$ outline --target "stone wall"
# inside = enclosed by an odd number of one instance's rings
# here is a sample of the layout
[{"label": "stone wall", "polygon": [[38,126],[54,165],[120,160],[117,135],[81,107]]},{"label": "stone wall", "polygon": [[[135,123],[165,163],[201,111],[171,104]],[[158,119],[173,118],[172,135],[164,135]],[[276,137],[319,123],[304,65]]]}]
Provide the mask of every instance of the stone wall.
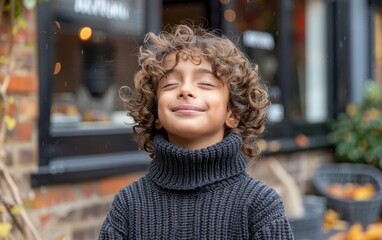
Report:
[{"label": "stone wall", "polygon": [[[31,189],[30,180],[30,175],[38,166],[38,105],[39,100],[38,91],[36,40],[35,10],[25,11],[25,18],[28,22],[27,29],[18,31],[15,41],[16,68],[14,72],[8,90],[11,102],[10,115],[14,118],[16,126],[7,132],[5,150],[7,154],[7,164],[21,192],[25,207],[44,240],[64,240],[97,239],[99,229],[115,193],[121,188],[136,180],[144,174],[143,172],[81,182],[37,187]],[[331,161],[332,153],[325,151],[318,150],[275,156],[295,179],[302,192],[308,192],[310,188],[310,179],[315,169],[323,162]],[[275,184],[267,167],[267,158],[264,158],[248,169],[251,175],[259,178],[271,185]]]}]

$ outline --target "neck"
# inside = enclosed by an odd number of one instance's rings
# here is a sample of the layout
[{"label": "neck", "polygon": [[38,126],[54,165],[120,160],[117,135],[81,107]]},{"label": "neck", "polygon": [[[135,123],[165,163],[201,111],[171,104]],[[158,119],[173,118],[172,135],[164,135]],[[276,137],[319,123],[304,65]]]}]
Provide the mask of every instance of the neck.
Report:
[{"label": "neck", "polygon": [[220,134],[214,137],[211,137],[210,135],[203,137],[198,137],[197,139],[193,138],[185,138],[174,135],[168,133],[168,136],[169,142],[182,148],[189,150],[193,150],[202,149],[216,144],[220,142],[224,137],[224,132],[221,133],[223,134]]}]

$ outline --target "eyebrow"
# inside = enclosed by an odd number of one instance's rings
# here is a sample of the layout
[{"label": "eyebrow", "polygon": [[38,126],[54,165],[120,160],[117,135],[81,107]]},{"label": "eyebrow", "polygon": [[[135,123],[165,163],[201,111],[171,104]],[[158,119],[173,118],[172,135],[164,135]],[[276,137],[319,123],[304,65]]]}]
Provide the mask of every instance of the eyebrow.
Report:
[{"label": "eyebrow", "polygon": [[202,68],[198,68],[193,72],[200,73],[204,73],[213,75],[213,73],[210,69]]},{"label": "eyebrow", "polygon": [[[192,72],[196,73],[200,73],[209,74],[213,75],[213,74],[212,70],[206,68],[200,67],[202,68],[197,68]],[[172,73],[178,73],[180,72],[176,67],[174,68],[173,68],[166,72],[166,75]]]}]

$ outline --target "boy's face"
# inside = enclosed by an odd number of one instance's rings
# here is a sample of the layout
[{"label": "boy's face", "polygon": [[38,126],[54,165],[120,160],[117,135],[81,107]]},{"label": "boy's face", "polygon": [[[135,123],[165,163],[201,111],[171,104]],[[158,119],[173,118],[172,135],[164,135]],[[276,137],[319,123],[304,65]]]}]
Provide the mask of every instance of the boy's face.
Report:
[{"label": "boy's face", "polygon": [[[232,118],[231,113],[228,109],[229,92],[227,86],[213,75],[211,68],[211,64],[203,60],[200,64],[196,65],[189,60],[185,59],[181,55],[178,64],[167,76],[160,80],[157,91],[159,125],[157,122],[157,128],[163,127],[167,132],[169,140],[172,143],[187,149],[200,149],[217,143],[223,139],[227,121]],[[165,64],[172,66],[176,63],[174,54],[167,57]]]}]

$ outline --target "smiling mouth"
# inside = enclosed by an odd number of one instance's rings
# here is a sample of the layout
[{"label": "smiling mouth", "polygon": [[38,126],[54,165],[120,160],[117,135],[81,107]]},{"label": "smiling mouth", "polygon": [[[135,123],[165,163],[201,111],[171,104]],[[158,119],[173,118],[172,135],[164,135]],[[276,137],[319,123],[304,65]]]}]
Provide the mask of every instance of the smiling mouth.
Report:
[{"label": "smiling mouth", "polygon": [[202,108],[196,107],[197,106],[185,105],[179,105],[181,106],[177,106],[173,108],[171,108],[172,113],[173,112],[202,112],[206,111]]}]

